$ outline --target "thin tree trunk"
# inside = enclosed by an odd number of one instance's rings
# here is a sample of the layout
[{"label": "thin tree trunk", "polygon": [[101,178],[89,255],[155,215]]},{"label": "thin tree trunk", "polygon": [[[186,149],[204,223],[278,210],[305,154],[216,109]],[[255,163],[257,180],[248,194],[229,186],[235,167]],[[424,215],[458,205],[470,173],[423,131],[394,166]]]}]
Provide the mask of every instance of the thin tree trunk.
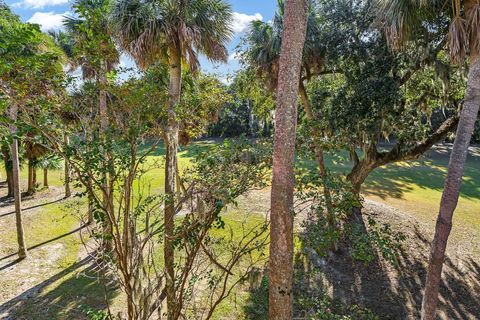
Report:
[{"label": "thin tree trunk", "polygon": [[4,162],[4,166],[6,173],[6,181],[8,190],[7,195],[7,197],[12,197],[14,196],[13,185],[13,181],[12,162],[9,147],[7,146],[2,146],[2,151]]},{"label": "thin tree trunk", "polygon": [[44,168],[43,171],[43,184],[45,188],[48,188],[49,187],[48,182],[48,168]]},{"label": "thin tree trunk", "polygon": [[[6,168],[7,182],[8,191],[7,193],[7,197],[13,197],[14,195],[13,177],[13,172],[11,167],[7,169]],[[9,165],[11,166],[11,164]]]},{"label": "thin tree trunk", "polygon": [[169,92],[170,98],[168,112],[168,121],[165,134],[166,157],[165,178],[165,194],[166,194],[164,223],[165,227],[164,255],[166,272],[166,286],[168,319],[171,320],[176,318],[179,311],[176,305],[175,300],[174,280],[175,276],[174,265],[174,249],[172,241],[174,233],[176,176],[177,160],[177,156],[179,129],[178,123],[176,118],[175,109],[180,100],[181,88],[181,54],[179,48],[173,48],[170,53],[170,79]]},{"label": "thin tree trunk", "polygon": [[12,167],[13,183],[15,206],[16,225],[17,231],[17,239],[19,248],[18,253],[20,259],[23,259],[27,257],[27,248],[25,240],[22,218],[21,201],[20,178],[19,160],[18,147],[18,141],[15,137],[17,129],[14,123],[17,119],[18,111],[18,105],[12,105],[10,109],[10,115],[12,122],[9,126],[10,134],[14,137],[11,146]]},{"label": "thin tree trunk", "polygon": [[37,174],[35,165],[36,161],[36,159],[33,159],[32,168],[32,193],[34,194],[36,192],[37,178]]},{"label": "thin tree trunk", "polygon": [[[70,165],[67,159],[65,159],[64,164],[64,170],[65,190],[65,198],[67,198],[71,197],[70,178]],[[69,137],[67,133],[65,131],[63,136],[65,146],[66,148],[69,144]]]},{"label": "thin tree trunk", "polygon": [[[87,224],[90,225],[94,223],[95,222],[94,217],[94,202],[92,194],[89,191],[88,194],[88,203],[87,220]],[[88,190],[92,190],[92,180],[89,176],[88,181],[88,186],[89,184]]]},{"label": "thin tree trunk", "polygon": [[480,106],[480,60],[475,58],[471,63],[467,82],[467,86],[463,109],[462,109],[451,155],[440,206],[439,214],[437,220],[434,237],[432,242],[428,269],[425,290],[422,303],[421,320],[433,320],[435,316],[438,299],[438,294],[447,243],[452,226],[452,218],[458,202],[460,188],[469,146]]},{"label": "thin tree trunk", "polygon": [[307,4],[306,0],[287,0],[285,4],[284,32],[282,38],[276,103],[275,128],[273,159],[273,169],[271,199],[269,278],[269,320],[284,320],[291,319],[293,314],[293,203],[294,181],[294,163],[297,113],[296,102],[300,78],[302,55],[305,40]]},{"label": "thin tree trunk", "polygon": [[[107,216],[105,221],[106,223],[104,231],[107,235],[111,235],[113,231],[113,227],[110,219],[113,218],[114,212],[113,195],[113,191],[109,186],[109,175],[107,171],[111,158],[107,153],[103,169],[104,170],[103,175],[104,185],[103,204],[106,211]],[[100,123],[101,139],[106,140],[105,134],[108,129],[109,124],[107,111],[107,93],[104,88],[100,88],[99,97],[99,109]],[[113,251],[113,241],[110,236],[105,242],[105,249],[108,253]],[[103,86],[107,84],[107,80],[104,74],[100,76],[100,86]],[[105,68],[106,70],[107,63],[105,63]]]},{"label": "thin tree trunk", "polygon": [[30,158],[28,161],[28,178],[27,189],[27,193],[28,195],[32,195],[34,192],[33,179],[33,168],[32,161]]},{"label": "thin tree trunk", "polygon": [[[313,126],[313,131],[314,149],[319,168],[319,175],[322,180],[323,186],[323,193],[324,195],[327,213],[327,220],[328,224],[332,229],[335,228],[335,217],[333,211],[333,207],[330,189],[328,185],[328,174],[326,169],[323,150],[320,144],[321,134],[317,127]],[[316,120],[314,116],[312,107],[305,87],[302,80],[300,81],[299,90],[300,95],[305,111],[307,117],[315,126],[314,121]],[[333,240],[331,248],[332,251],[337,251],[337,243]]]}]

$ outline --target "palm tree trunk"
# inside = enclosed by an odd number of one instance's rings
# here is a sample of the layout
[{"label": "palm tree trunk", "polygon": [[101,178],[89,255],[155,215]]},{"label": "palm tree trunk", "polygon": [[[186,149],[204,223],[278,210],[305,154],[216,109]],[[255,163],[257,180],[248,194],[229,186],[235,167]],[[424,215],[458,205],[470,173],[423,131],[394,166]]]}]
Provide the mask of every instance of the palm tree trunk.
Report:
[{"label": "palm tree trunk", "polygon": [[[322,180],[323,184],[323,195],[324,195],[327,213],[327,221],[331,229],[335,228],[335,217],[333,211],[333,207],[330,189],[328,185],[328,174],[326,169],[323,150],[320,143],[321,134],[317,127],[313,126],[313,135],[315,156],[316,156],[319,168],[319,175]],[[305,87],[302,80],[300,82],[299,91],[302,103],[304,107],[306,115],[309,121],[314,125],[314,121],[316,120],[314,116],[312,107]],[[337,251],[337,244],[334,240],[331,246],[331,251]]]},{"label": "palm tree trunk", "polygon": [[[7,182],[8,191],[7,193],[7,197],[13,197],[14,195],[13,177],[13,172],[11,167],[7,169],[6,168]],[[9,165],[11,166],[11,164]]]},{"label": "palm tree trunk", "polygon": [[32,161],[30,158],[28,161],[28,176],[27,193],[28,195],[32,195],[34,192],[33,179],[33,168]]},{"label": "palm tree trunk", "polygon": [[[111,235],[113,231],[112,221],[114,213],[113,198],[113,190],[110,190],[109,183],[109,175],[107,171],[111,158],[107,153],[103,169],[104,190],[103,199],[103,204],[107,214],[105,227],[104,231],[107,235]],[[107,92],[102,88],[100,88],[99,97],[99,107],[100,123],[101,139],[106,140],[105,134],[108,129],[109,124],[107,111]],[[108,253],[113,251],[113,241],[110,236],[105,242],[105,249]],[[99,81],[101,86],[107,85],[107,80],[105,74],[101,74]],[[107,68],[107,63],[105,63],[105,71]]]},{"label": "palm tree trunk", "polygon": [[36,163],[36,159],[33,159],[32,168],[32,192],[34,193],[36,192],[37,178],[37,174],[35,165]]},{"label": "palm tree trunk", "polygon": [[439,214],[437,220],[434,237],[432,242],[425,290],[422,303],[421,320],[433,320],[435,316],[438,298],[438,294],[447,243],[452,226],[452,218],[458,202],[460,188],[469,146],[480,105],[480,60],[475,58],[471,63],[467,82],[467,86],[463,109],[462,109],[451,155],[440,206]]},{"label": "palm tree trunk", "polygon": [[277,105],[275,117],[275,129],[273,159],[273,169],[271,199],[269,276],[269,320],[286,320],[292,318],[293,310],[293,202],[294,180],[294,163],[297,113],[296,102],[300,77],[300,69],[306,31],[306,22],[307,2],[303,0],[286,0],[285,7],[284,30],[282,41],[277,92]]},{"label": "palm tree trunk", "polygon": [[[65,159],[64,164],[64,170],[65,190],[65,198],[67,198],[71,197],[70,178],[70,165],[67,159]],[[69,144],[69,137],[67,133],[65,131],[63,136],[65,146],[66,148]]]},{"label": "palm tree trunk", "polygon": [[13,136],[13,140],[11,146],[12,168],[14,197],[17,234],[17,239],[19,248],[18,253],[20,259],[23,259],[27,257],[27,248],[25,240],[22,217],[21,202],[20,177],[19,161],[18,146],[18,140],[15,138],[17,129],[14,123],[17,119],[18,111],[18,105],[12,105],[10,109],[10,115],[12,122],[9,126],[9,130],[11,135]]},{"label": "palm tree trunk", "polygon": [[48,182],[48,168],[44,168],[43,171],[43,184],[45,188],[48,188],[49,187]]},{"label": "palm tree trunk", "polygon": [[174,264],[174,249],[172,239],[174,234],[175,202],[176,179],[177,157],[179,126],[176,118],[175,109],[180,100],[181,88],[181,54],[179,48],[172,48],[170,60],[170,79],[169,92],[170,100],[169,102],[167,126],[165,132],[166,161],[165,174],[165,196],[166,194],[164,223],[165,227],[164,242],[164,254],[166,273],[166,286],[167,302],[168,320],[175,319],[178,312],[175,300],[174,279],[175,279]]}]

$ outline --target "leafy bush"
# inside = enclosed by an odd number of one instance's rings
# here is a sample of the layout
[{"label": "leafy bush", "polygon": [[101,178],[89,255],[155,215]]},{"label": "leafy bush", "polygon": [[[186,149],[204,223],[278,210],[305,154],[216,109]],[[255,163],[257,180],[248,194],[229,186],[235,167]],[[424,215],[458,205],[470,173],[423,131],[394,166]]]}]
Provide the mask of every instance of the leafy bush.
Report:
[{"label": "leafy bush", "polygon": [[308,212],[307,217],[302,223],[304,234],[302,238],[304,245],[313,249],[321,256],[326,256],[335,243],[342,243],[347,247],[352,258],[368,264],[374,260],[378,251],[386,261],[394,265],[398,263],[397,258],[402,242],[406,239],[402,233],[394,232],[388,224],[379,224],[373,217],[368,217],[366,226],[352,218],[352,207],[361,207],[362,199],[353,193],[351,186],[342,176],[327,175],[327,183],[330,190],[332,204],[331,213],[334,219],[333,224],[328,221],[326,203],[322,190],[323,184],[316,171],[303,168],[298,171],[297,176],[298,185],[296,196],[301,206],[297,206],[297,212],[303,210]]},{"label": "leafy bush", "polygon": [[401,244],[406,238],[404,234],[399,232],[394,232],[388,224],[379,225],[373,218],[368,217],[368,230],[366,233],[362,226],[356,223],[349,223],[347,229],[347,235],[350,241],[351,247],[350,255],[356,260],[368,263],[372,262],[375,259],[376,255],[375,249],[377,249],[384,259],[394,265],[398,264],[397,254],[401,248]]}]

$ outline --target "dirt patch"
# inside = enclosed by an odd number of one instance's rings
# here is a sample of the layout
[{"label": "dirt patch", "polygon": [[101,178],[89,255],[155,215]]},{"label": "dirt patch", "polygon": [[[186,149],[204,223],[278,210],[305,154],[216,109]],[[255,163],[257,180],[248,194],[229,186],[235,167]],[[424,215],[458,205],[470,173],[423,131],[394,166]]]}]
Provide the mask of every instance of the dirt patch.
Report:
[{"label": "dirt patch", "polygon": [[[348,304],[357,304],[371,309],[383,319],[420,319],[419,315],[431,241],[432,226],[421,224],[414,218],[409,215],[386,205],[367,200],[364,211],[364,217],[374,216],[376,220],[382,223],[390,223],[394,231],[401,231],[408,237],[404,244],[398,268],[393,267],[379,256],[374,262],[367,266],[352,260],[347,252],[339,252],[324,259],[315,254],[313,250],[305,249],[309,258],[306,263],[296,263],[305,268],[303,288],[306,284],[312,290],[326,292],[333,298]],[[456,241],[449,244],[447,252],[448,256],[445,262],[440,292],[438,319],[480,319],[480,267],[478,258],[471,254],[472,250],[468,242]]]}]

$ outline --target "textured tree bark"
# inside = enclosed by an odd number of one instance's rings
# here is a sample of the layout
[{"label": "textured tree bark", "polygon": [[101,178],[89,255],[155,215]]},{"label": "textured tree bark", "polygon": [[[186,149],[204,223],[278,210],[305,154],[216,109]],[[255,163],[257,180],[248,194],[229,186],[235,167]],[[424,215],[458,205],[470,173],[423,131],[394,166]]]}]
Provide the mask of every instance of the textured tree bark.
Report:
[{"label": "textured tree bark", "polygon": [[294,163],[297,113],[296,102],[300,78],[302,55],[306,32],[307,2],[303,0],[287,0],[285,4],[284,32],[282,38],[282,42],[279,67],[279,75],[276,100],[275,129],[273,157],[273,168],[271,198],[269,280],[269,320],[282,320],[291,319],[293,314],[293,202],[294,180]]},{"label": "textured tree bark", "polygon": [[17,130],[16,125],[13,123],[17,120],[18,110],[18,106],[13,104],[10,108],[10,117],[12,121],[9,125],[9,130],[11,135],[14,136],[11,146],[12,167],[13,185],[15,204],[15,211],[17,234],[17,240],[19,248],[18,253],[20,259],[23,259],[27,257],[27,248],[25,240],[22,217],[21,202],[20,177],[18,146],[18,141],[15,137]]},{"label": "textured tree bark", "polygon": [[[71,197],[70,178],[70,165],[66,158],[65,160],[64,165],[64,170],[65,190],[65,198],[67,198]],[[67,133],[65,132],[63,136],[65,146],[68,146],[69,144],[69,138]]]},{"label": "textured tree bark", "polygon": [[175,277],[174,262],[174,249],[172,239],[174,235],[175,201],[176,179],[177,157],[179,130],[179,125],[176,118],[175,109],[180,100],[181,88],[181,54],[179,48],[171,48],[170,57],[170,73],[168,117],[165,133],[166,160],[165,173],[165,191],[166,199],[165,203],[164,222],[165,229],[164,240],[164,254],[166,274],[166,287],[168,320],[177,319],[180,311],[176,306],[175,297],[174,281]]},{"label": "textured tree bark", "polygon": [[[105,224],[104,233],[110,236],[105,241],[105,246],[104,248],[106,252],[113,252],[113,241],[111,237],[113,230],[111,219],[113,217],[114,213],[113,190],[110,190],[109,183],[109,176],[107,169],[109,166],[109,162],[112,160],[107,151],[104,150],[105,156],[105,161],[103,165],[103,177],[104,182],[103,186],[104,190],[103,199],[103,203],[107,216],[105,220]],[[107,132],[109,123],[107,105],[107,93],[102,86],[107,84],[106,74],[101,74],[99,77],[99,83],[101,87],[99,92],[99,106],[100,128],[101,139],[105,142],[106,140],[105,133]],[[104,62],[104,71],[107,72],[108,68],[108,63]]]},{"label": "textured tree bark", "polygon": [[45,188],[48,188],[49,187],[48,182],[48,170],[49,169],[45,168],[43,170],[43,184]]},{"label": "textured tree bark", "polygon": [[31,195],[35,193],[34,178],[34,168],[32,159],[29,159],[28,162],[28,174],[27,193],[29,195]]},{"label": "textured tree bark", "polygon": [[467,82],[467,86],[463,109],[460,115],[460,119],[451,155],[440,206],[439,214],[437,220],[434,237],[432,242],[428,269],[424,294],[422,303],[421,320],[433,320],[435,316],[438,299],[438,294],[447,243],[452,226],[452,218],[458,202],[460,188],[469,146],[480,105],[480,63],[479,59],[474,59],[471,63]]},{"label": "textured tree bark", "polygon": [[[7,197],[13,197],[14,195],[13,177],[12,167],[6,169],[7,183],[8,190],[7,195]],[[11,166],[11,164],[8,165]]]}]

